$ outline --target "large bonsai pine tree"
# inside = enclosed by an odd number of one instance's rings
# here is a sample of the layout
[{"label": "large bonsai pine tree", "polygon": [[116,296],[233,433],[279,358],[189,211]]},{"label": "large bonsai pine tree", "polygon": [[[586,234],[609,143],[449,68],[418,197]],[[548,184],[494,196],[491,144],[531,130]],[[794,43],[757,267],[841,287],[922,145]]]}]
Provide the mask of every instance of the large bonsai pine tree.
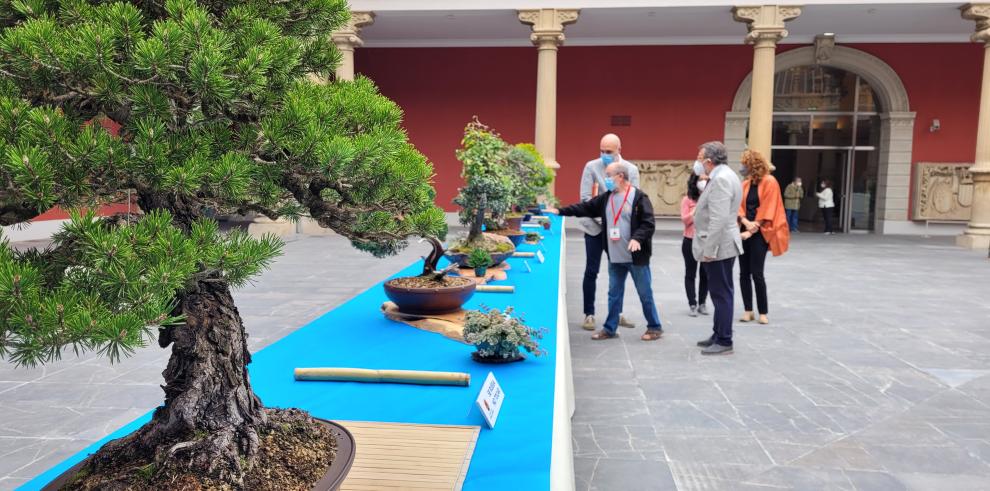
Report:
[{"label": "large bonsai pine tree", "polygon": [[[265,267],[280,252],[280,242],[270,236],[256,241],[242,233],[222,234],[207,215],[251,211],[270,216],[307,216],[349,238],[356,247],[381,256],[399,251],[408,236],[443,234],[443,213],[433,205],[432,166],[409,143],[400,126],[402,111],[365,79],[325,83],[340,56],[327,38],[349,15],[344,0],[136,0],[129,2],[90,0],[9,0],[0,2],[0,225],[18,225],[54,206],[69,208],[119,200],[130,189],[144,214],[139,220],[99,219],[87,213],[77,214],[48,250],[16,252],[0,243],[0,354],[18,364],[37,365],[58,358],[65,349],[98,350],[113,359],[128,354],[159,328],[159,345],[172,347],[172,356],[164,373],[165,402],[148,424],[130,436],[107,445],[89,461],[84,473],[93,476],[131,462],[147,463],[138,470],[154,484],[156,476],[183,476],[236,488],[251,487],[244,479],[258,458],[260,437],[277,413],[264,409],[248,383],[246,334],[230,292]],[[117,137],[105,130],[109,120],[121,126]]]}]

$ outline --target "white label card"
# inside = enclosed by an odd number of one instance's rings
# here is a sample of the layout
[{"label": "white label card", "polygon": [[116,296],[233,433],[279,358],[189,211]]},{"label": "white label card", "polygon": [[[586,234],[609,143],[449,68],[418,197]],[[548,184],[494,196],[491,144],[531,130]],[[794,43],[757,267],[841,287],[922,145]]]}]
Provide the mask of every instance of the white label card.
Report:
[{"label": "white label card", "polygon": [[489,427],[493,429],[496,423],[504,398],[504,394],[492,372],[489,373],[476,400],[476,402]]},{"label": "white label card", "polygon": [[530,266],[528,263],[528,261],[524,260],[523,262],[525,266],[528,273],[531,273],[532,271]]},{"label": "white label card", "polygon": [[543,251],[537,251],[536,254],[536,256],[538,260],[540,263],[541,264],[545,263],[545,258],[542,252]]}]

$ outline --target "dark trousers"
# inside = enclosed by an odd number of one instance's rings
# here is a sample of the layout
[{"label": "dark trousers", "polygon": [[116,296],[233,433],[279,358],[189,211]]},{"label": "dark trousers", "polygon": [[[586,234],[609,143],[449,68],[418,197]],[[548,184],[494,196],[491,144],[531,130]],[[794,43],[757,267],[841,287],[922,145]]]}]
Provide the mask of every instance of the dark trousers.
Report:
[{"label": "dark trousers", "polygon": [[767,290],[764,273],[766,256],[769,249],[769,245],[761,233],[758,233],[743,242],[744,255],[740,257],[740,288],[745,310],[749,312],[753,311],[753,291],[755,286],[757,305],[760,314],[768,314]]},{"label": "dark trousers", "polygon": [[[682,254],[684,259],[685,269],[685,275],[684,279],[685,289],[690,306],[695,306],[701,304],[705,304],[708,294],[707,280],[703,270],[697,275],[700,269],[699,264],[694,258],[692,250],[693,238],[684,237],[682,243]],[[695,281],[696,275],[700,276],[698,288],[698,296],[695,295]]]},{"label": "dark trousers", "polygon": [[584,315],[595,315],[595,298],[597,277],[599,273],[601,264],[601,260],[604,250],[601,233],[597,235],[592,235],[584,234],[586,254],[586,261],[583,282],[583,291]]},{"label": "dark trousers", "polygon": [[799,209],[785,209],[786,216],[790,231],[798,231]]},{"label": "dark trousers", "polygon": [[825,224],[825,228],[824,232],[828,233],[833,232],[832,224],[833,216],[833,212],[834,208],[828,207],[821,208]]},{"label": "dark trousers", "polygon": [[732,274],[735,258],[730,258],[723,260],[702,263],[702,269],[707,277],[709,290],[714,306],[714,322],[712,339],[719,345],[732,346],[732,330],[734,302],[734,283]]}]

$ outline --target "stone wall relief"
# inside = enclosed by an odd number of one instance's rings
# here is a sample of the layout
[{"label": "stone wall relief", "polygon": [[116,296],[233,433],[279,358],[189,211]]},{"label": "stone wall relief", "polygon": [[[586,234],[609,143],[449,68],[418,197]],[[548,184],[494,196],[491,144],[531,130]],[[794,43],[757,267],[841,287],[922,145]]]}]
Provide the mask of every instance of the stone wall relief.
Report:
[{"label": "stone wall relief", "polygon": [[973,164],[963,163],[945,163],[919,162],[914,166],[913,187],[913,208],[912,219],[917,220],[950,220],[969,221],[973,197],[973,179],[968,168]]},{"label": "stone wall relief", "polygon": [[650,197],[656,216],[680,217],[680,201],[686,193],[687,182],[692,170],[693,161],[681,160],[632,160],[639,170],[640,174],[640,189]]}]

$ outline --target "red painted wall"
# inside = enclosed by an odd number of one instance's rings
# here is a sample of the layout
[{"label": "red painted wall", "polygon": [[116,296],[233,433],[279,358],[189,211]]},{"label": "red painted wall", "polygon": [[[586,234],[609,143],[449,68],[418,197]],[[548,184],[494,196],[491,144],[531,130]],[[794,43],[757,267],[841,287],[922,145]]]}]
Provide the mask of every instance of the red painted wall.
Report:
[{"label": "red painted wall", "polygon": [[451,202],[463,182],[460,176],[461,166],[454,153],[459,148],[464,126],[475,116],[501,133],[506,140],[512,142],[532,142],[535,119],[536,50],[529,48],[432,48],[428,49],[364,49],[356,61],[356,70],[376,81],[382,93],[398,103],[405,112],[405,125],[412,143],[434,163],[436,176],[437,204],[449,210],[457,208]]},{"label": "red painted wall", "polygon": [[[692,159],[700,142],[723,138],[725,112],[729,110],[738,86],[752,68],[751,46],[714,46],[563,47],[558,58],[558,115],[557,158],[562,167],[558,175],[558,196],[565,202],[576,201],[582,165],[598,155],[598,138],[611,130],[622,136],[624,157],[631,159]],[[405,124],[413,143],[436,164],[438,204],[449,210],[460,181],[460,165],[454,156],[464,124],[475,114],[502,133],[509,142],[532,141],[535,115],[536,50],[532,48],[383,48],[358,50],[356,70],[376,81],[384,94],[398,102],[406,112]],[[873,44],[854,46],[887,61],[901,77],[917,117],[913,161],[973,161],[982,59],[982,47],[975,44]],[[610,127],[610,115],[631,115],[631,127]],[[927,130],[932,118],[940,118],[943,130],[933,134]],[[780,51],[799,46],[787,44]]]},{"label": "red painted wall", "polygon": [[[911,108],[916,114],[912,160],[916,162],[930,161],[945,162],[974,162],[984,46],[973,43],[955,43],[950,44],[868,44],[850,46],[869,53],[883,60],[898,73],[907,91]],[[942,129],[934,134],[928,130],[934,118],[940,119]]]}]

